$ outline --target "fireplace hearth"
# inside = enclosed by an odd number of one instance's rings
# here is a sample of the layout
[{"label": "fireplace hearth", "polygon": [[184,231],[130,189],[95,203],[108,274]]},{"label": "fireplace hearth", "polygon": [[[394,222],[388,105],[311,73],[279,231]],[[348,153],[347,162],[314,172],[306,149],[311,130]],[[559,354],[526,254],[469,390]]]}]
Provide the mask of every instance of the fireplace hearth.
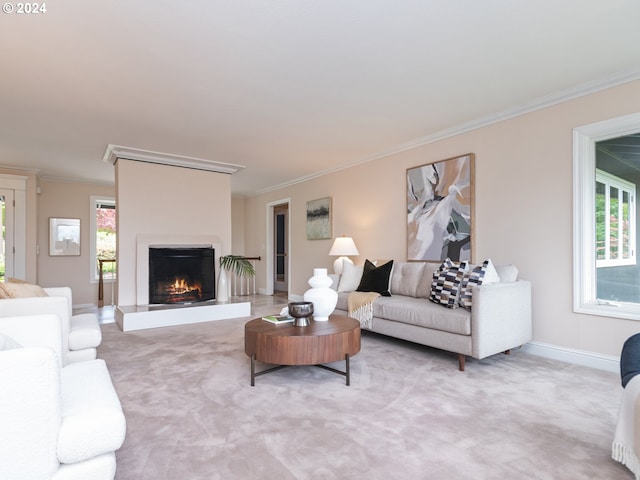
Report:
[{"label": "fireplace hearth", "polygon": [[212,246],[149,246],[149,305],[176,304],[184,304],[207,301],[215,298],[215,252]]}]

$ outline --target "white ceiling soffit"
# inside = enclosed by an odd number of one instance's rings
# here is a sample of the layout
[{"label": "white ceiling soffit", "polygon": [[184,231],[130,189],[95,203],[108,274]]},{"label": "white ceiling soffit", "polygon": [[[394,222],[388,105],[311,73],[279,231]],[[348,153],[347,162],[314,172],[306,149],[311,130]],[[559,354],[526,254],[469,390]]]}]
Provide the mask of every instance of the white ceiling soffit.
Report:
[{"label": "white ceiling soffit", "polygon": [[246,167],[240,165],[204,159],[195,158],[165,153],[149,151],[128,147],[109,144],[103,157],[103,161],[110,163],[115,165],[118,159],[132,160],[171,166],[181,167],[227,174],[232,174]]}]

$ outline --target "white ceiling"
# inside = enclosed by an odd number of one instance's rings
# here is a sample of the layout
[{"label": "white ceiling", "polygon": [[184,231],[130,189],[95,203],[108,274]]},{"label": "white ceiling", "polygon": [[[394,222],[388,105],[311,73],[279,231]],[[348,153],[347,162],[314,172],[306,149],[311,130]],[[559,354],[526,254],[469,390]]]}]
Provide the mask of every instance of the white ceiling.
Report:
[{"label": "white ceiling", "polygon": [[0,14],[0,165],[36,169],[42,177],[113,183],[114,167],[102,159],[108,144],[243,165],[247,167],[232,176],[232,190],[238,194],[250,194],[377,157],[382,154],[518,108],[640,77],[640,0],[193,0],[189,1],[143,0],[54,0],[46,3],[47,12],[36,15]]}]

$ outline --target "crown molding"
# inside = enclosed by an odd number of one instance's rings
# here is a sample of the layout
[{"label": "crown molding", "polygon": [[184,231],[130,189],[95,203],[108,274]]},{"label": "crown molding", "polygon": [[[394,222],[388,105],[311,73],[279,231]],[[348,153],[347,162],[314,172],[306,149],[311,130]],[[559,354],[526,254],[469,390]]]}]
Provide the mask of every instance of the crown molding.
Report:
[{"label": "crown molding", "polygon": [[117,145],[109,144],[103,157],[103,161],[115,165],[119,159],[136,161],[201,170],[227,174],[232,174],[244,168],[245,166],[228,163],[176,155],[139,149]]},{"label": "crown molding", "polygon": [[93,185],[108,186],[113,187],[115,181],[104,181],[90,180],[78,178],[70,177],[61,177],[46,175],[42,176],[38,176],[39,180],[59,182],[67,183],[80,184]]},{"label": "crown molding", "polygon": [[251,197],[284,188],[316,178],[390,156],[478,129],[555,105],[634,81],[640,80],[640,69],[630,70],[626,71],[578,85],[574,87],[550,94],[512,108],[484,116],[435,133],[412,140],[361,159],[337,167],[312,174],[254,192]]},{"label": "crown molding", "polygon": [[0,170],[8,170],[20,173],[27,174],[32,174],[36,175],[39,173],[40,169],[34,168],[28,168],[12,165],[0,164]]}]

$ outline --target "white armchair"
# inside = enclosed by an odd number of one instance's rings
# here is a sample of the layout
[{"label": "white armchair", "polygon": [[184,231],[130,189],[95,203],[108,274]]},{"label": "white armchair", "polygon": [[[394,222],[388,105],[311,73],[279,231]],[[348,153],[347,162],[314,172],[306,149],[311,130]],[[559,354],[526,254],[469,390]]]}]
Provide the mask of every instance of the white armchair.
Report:
[{"label": "white armchair", "polygon": [[63,341],[61,323],[56,314],[0,318],[0,336],[8,340],[0,343],[0,443],[0,478],[27,480],[35,479],[72,480],[113,480],[116,469],[115,451],[123,444],[127,423],[104,360],[93,360],[75,363],[63,367],[60,356]]},{"label": "white armchair", "polygon": [[62,348],[62,360],[64,366],[70,363],[96,359],[97,349],[102,339],[100,326],[95,314],[90,313],[77,315],[72,314],[72,295],[70,287],[43,288],[48,296],[40,297],[6,298],[0,300],[0,317],[28,315],[36,315],[53,313],[61,318],[63,350]]}]

